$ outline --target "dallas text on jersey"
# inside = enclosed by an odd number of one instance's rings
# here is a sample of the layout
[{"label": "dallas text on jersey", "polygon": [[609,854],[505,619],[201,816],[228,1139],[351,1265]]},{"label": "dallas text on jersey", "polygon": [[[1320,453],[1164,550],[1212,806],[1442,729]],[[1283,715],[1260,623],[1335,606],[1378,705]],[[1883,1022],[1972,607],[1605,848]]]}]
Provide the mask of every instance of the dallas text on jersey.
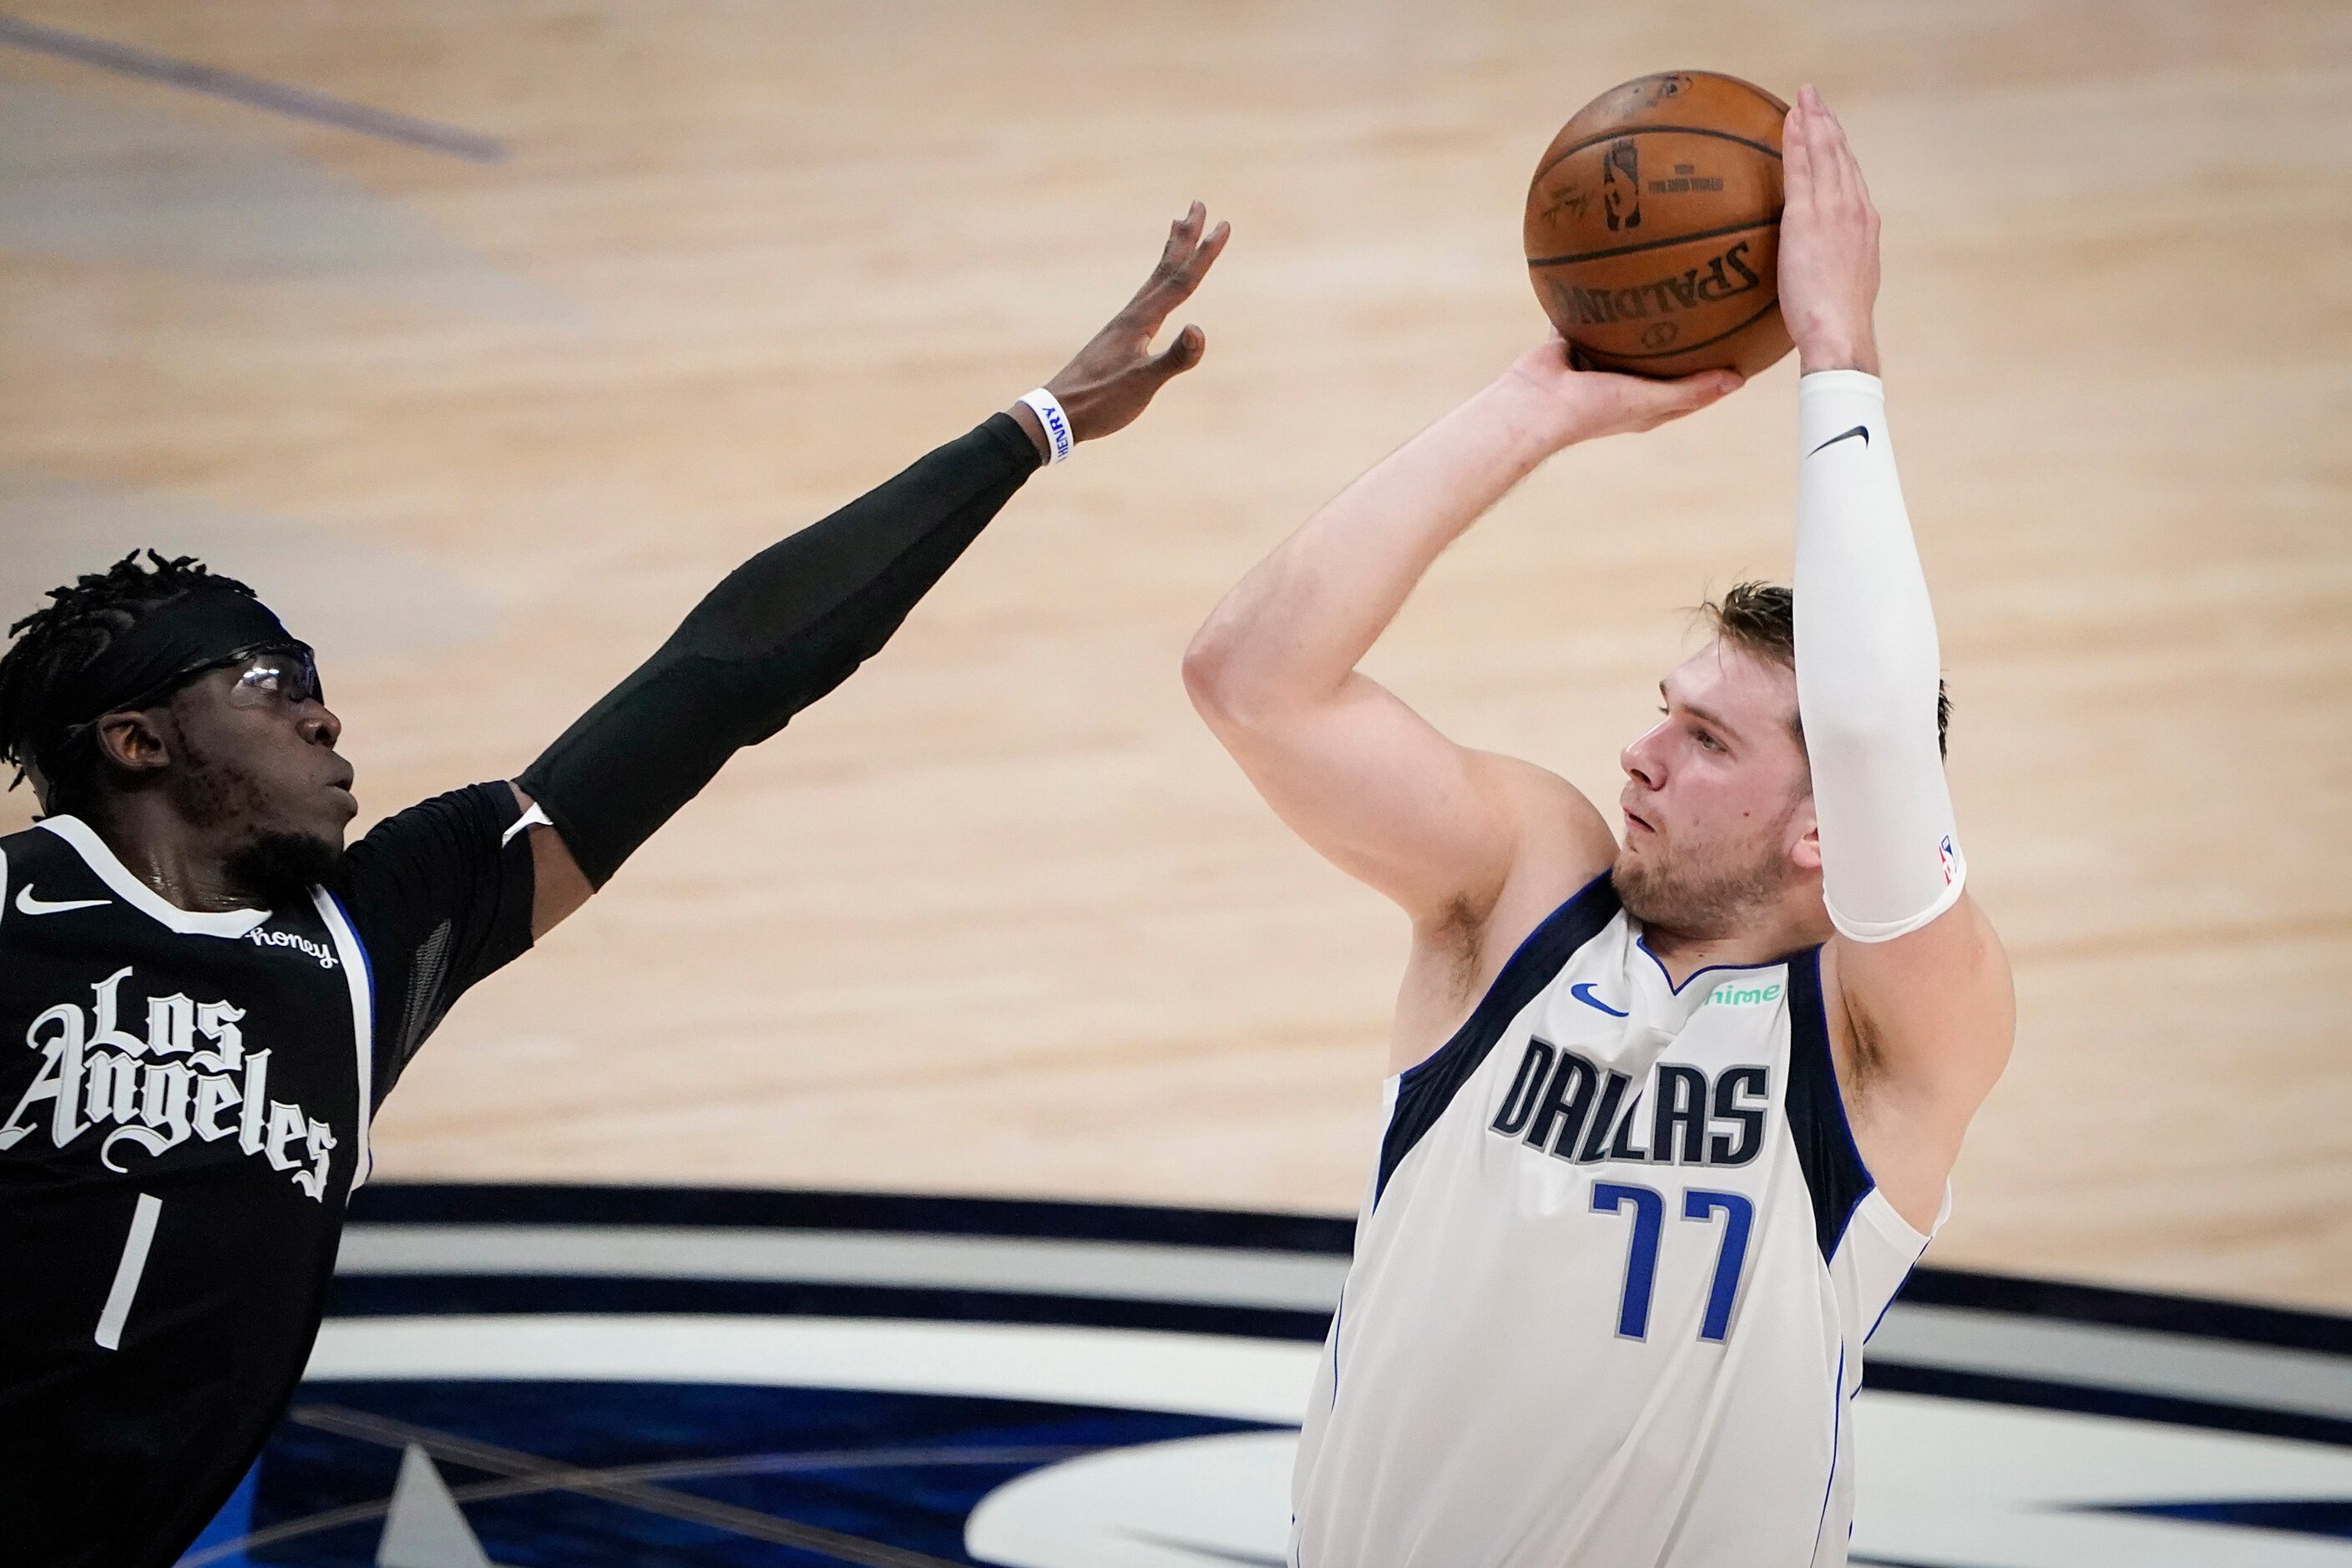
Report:
[{"label": "dallas text on jersey", "polygon": [[[1699,1067],[1663,1062],[1654,1068],[1648,1088],[1625,1100],[1634,1081],[1628,1074],[1598,1066],[1579,1053],[1532,1037],[1489,1130],[1575,1163],[1622,1161],[1685,1165],[1738,1166],[1752,1162],[1762,1147],[1769,1074],[1763,1065],[1733,1066],[1712,1078]],[[1646,1146],[1635,1140],[1644,1098],[1652,1108]]]}]

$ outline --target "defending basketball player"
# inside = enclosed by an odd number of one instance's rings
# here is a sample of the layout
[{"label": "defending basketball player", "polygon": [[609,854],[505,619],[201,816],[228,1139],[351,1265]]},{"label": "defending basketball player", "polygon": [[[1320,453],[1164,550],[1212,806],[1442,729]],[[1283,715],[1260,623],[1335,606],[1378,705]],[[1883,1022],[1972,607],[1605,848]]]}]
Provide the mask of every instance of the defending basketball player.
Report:
[{"label": "defending basketball player", "polygon": [[159,1568],[175,1560],[239,1482],[297,1383],[320,1324],[348,1195],[368,1173],[368,1123],[383,1096],[457,996],[564,920],[740,748],[765,740],[870,658],[1036,468],[1131,422],[1205,347],[1194,326],[1155,356],[1151,338],[1200,283],[1227,237],[1194,203],[1143,289],[1050,383],[839,511],[760,553],[724,580],[646,661],[516,779],[453,792],[392,816],[344,849],[356,803],[312,655],[247,587],[184,560],[129,558],[56,592],[0,662],[0,754],[29,773],[47,817],[0,846],[0,1556],[13,1568]]},{"label": "defending basketball player", "polygon": [[1889,450],[1874,331],[1878,223],[1843,132],[1811,89],[1788,115],[1780,290],[1800,362],[1801,475],[1793,593],[1746,584],[1713,605],[1714,638],[1663,680],[1663,719],[1622,751],[1622,843],[1585,795],[1538,766],[1457,746],[1355,668],[1439,553],[1527,474],[1565,447],[1691,414],[1737,386],[1728,371],[1664,384],[1571,371],[1553,341],[1343,491],[1241,583],[1199,633],[1184,669],[1196,706],[1274,809],[1310,845],[1406,910],[1413,937],[1395,1016],[1388,1125],[1297,1459],[1293,1561],[1306,1568],[1801,1568],[1845,1562],[1854,1479],[1848,1411],[1868,1333],[1940,1221],[1961,1136],[2007,1060],[2013,1018],[2008,964],[1966,884],[1943,769],[1937,632]]}]

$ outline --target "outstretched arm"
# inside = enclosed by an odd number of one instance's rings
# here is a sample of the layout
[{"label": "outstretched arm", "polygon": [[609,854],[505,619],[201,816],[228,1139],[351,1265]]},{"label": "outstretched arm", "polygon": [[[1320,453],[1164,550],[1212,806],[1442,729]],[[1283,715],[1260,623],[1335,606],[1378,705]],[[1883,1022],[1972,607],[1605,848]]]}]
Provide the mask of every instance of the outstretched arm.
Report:
[{"label": "outstretched arm", "polygon": [[1197,710],[1282,819],[1327,858],[1401,905],[1418,925],[1483,925],[1516,865],[1532,852],[1588,865],[1587,876],[1607,864],[1613,848],[1605,822],[1566,782],[1530,765],[1458,746],[1356,668],[1438,555],[1547,457],[1580,440],[1651,427],[1711,403],[1739,384],[1727,371],[1665,383],[1573,371],[1557,338],[1522,355],[1504,375],[1359,479],[1244,577],[1201,628],[1185,658],[1184,677]]},{"label": "outstretched arm", "polygon": [[1850,1081],[1863,1089],[1864,1154],[1900,1210],[1925,1227],[1969,1117],[2005,1063],[2014,1019],[2008,968],[1990,925],[1969,896],[1938,738],[1938,652],[1934,616],[1889,445],[1873,316],[1878,277],[1878,219],[1841,127],[1809,87],[1790,113],[1784,142],[1787,195],[1780,267],[1783,307],[1801,355],[1799,513],[1794,589],[1799,703],[1811,771],[1826,904],[1838,933],[1828,952]]},{"label": "outstretched arm", "polygon": [[[1198,202],[1172,227],[1160,261],[1141,290],[1045,388],[1053,397],[1045,420],[1027,401],[994,416],[838,511],[762,552],[730,574],[698,605],[656,653],[566,731],[515,783],[540,825],[530,828],[538,880],[532,934],[542,935],[604,884],[636,847],[708,783],[734,751],[768,738],[879,650],[920,600],[1057,444],[1107,436],[1134,420],[1166,382],[1199,362],[1205,345],[1200,328],[1188,326],[1156,357],[1150,343],[1170,314],[1192,294],[1226,242],[1226,225],[1209,230]],[[1047,429],[1055,405],[1066,419],[1066,434]]]}]

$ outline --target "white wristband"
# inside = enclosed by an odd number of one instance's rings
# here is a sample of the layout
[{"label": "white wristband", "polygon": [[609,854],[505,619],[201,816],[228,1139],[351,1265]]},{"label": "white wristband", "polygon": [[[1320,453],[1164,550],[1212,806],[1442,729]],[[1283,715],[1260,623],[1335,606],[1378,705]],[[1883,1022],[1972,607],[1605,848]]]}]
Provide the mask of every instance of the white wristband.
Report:
[{"label": "white wristband", "polygon": [[1036,416],[1045,434],[1049,449],[1048,466],[1068,459],[1075,447],[1075,438],[1067,416],[1056,398],[1048,391],[1042,387],[1023,395],[1017,401],[1029,406]]}]

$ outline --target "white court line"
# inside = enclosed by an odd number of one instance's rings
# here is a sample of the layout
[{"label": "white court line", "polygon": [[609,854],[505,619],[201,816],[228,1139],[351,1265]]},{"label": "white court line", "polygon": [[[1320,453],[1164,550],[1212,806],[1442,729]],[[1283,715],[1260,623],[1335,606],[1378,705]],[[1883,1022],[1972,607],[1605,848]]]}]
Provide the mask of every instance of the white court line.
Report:
[{"label": "white court line", "polygon": [[2261,1346],[2147,1330],[2042,1321],[1953,1306],[1897,1305],[1870,1343],[1872,1361],[2057,1382],[2347,1419],[2352,1417],[2352,1357],[2279,1347]]},{"label": "white court line", "polygon": [[[1329,1312],[1349,1267],[1345,1256],[1163,1244],[717,1226],[355,1224],[347,1230],[337,1271],[346,1275],[558,1276],[788,1282],[1007,1292]],[[2137,1328],[2042,1320],[1967,1307],[1897,1303],[1873,1340],[1869,1355],[1876,1362],[2107,1386],[2135,1392],[2352,1419],[2352,1358]]]},{"label": "white court line", "polygon": [[402,1225],[366,1223],[346,1228],[337,1271],[346,1275],[551,1275],[806,1282],[909,1288],[975,1289],[1329,1312],[1349,1264],[1346,1256],[1144,1243],[694,1226],[499,1225]]},{"label": "white court line", "polygon": [[441,1317],[330,1318],[322,1328],[305,1376],[310,1380],[506,1380],[674,1382],[850,1389],[1021,1399],[1297,1424],[1306,1409],[1321,1350],[1320,1344],[1126,1330],[880,1321],[704,1316],[478,1315]]}]

